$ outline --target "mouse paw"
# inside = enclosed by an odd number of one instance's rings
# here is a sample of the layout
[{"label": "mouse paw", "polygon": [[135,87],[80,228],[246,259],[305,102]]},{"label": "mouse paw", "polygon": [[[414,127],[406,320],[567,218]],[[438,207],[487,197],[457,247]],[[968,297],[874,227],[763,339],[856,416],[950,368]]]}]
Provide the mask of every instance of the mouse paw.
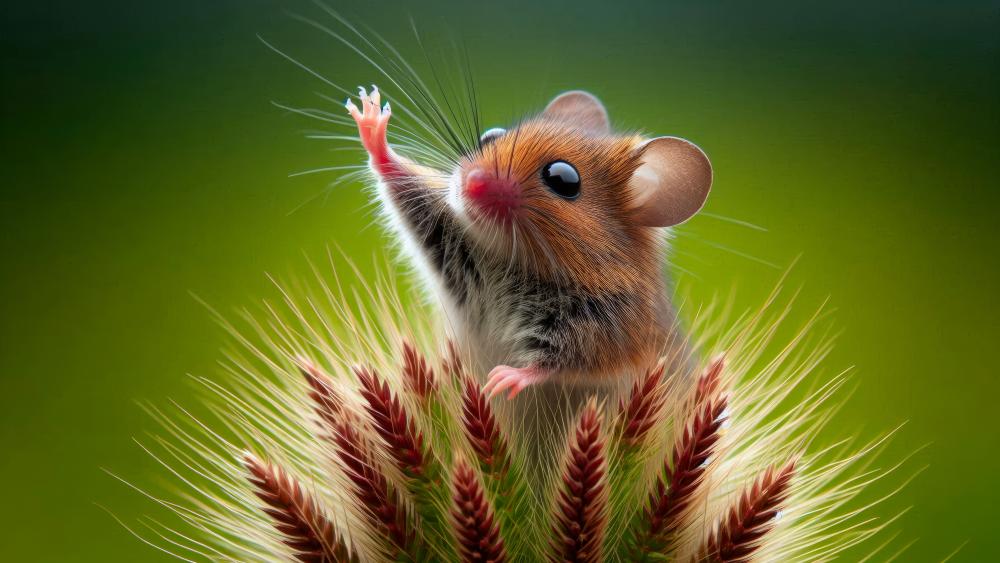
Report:
[{"label": "mouse paw", "polygon": [[490,398],[509,389],[507,399],[512,399],[528,386],[536,384],[545,380],[549,377],[549,373],[536,367],[516,368],[504,365],[500,365],[491,370],[483,390]]},{"label": "mouse paw", "polygon": [[380,107],[380,95],[377,86],[373,85],[370,93],[366,91],[364,87],[359,87],[358,97],[361,104],[360,110],[350,98],[344,105],[357,124],[361,142],[371,157],[373,163],[378,171],[382,172],[382,168],[391,162],[392,156],[386,138],[386,132],[391,113],[390,105],[387,101],[384,106]]}]

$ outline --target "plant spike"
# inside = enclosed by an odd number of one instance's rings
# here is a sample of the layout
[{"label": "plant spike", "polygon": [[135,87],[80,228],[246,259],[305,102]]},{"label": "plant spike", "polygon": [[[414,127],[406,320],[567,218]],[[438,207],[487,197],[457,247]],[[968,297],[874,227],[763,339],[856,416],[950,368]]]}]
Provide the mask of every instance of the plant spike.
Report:
[{"label": "plant spike", "polygon": [[459,542],[461,559],[465,563],[506,563],[507,554],[493,510],[485,496],[484,490],[474,471],[464,459],[460,458],[456,462],[452,480],[453,488],[452,522]]},{"label": "plant spike", "polygon": [[465,435],[470,444],[484,478],[486,487],[494,503],[503,536],[508,539],[507,546],[513,560],[538,560],[541,555],[540,529],[530,526],[535,510],[531,503],[524,500],[533,498],[522,469],[512,458],[507,438],[497,423],[490,402],[481,388],[471,377],[464,376],[462,399],[462,421]]},{"label": "plant spike", "polygon": [[309,395],[314,405],[314,410],[324,428],[324,431],[328,431],[334,427],[337,419],[341,414],[343,403],[343,398],[333,387],[328,375],[309,359],[300,356],[296,359],[301,372],[310,388]]},{"label": "plant spike", "polygon": [[344,472],[353,485],[353,491],[358,510],[375,532],[375,536],[384,540],[386,552],[398,560],[407,560],[410,550],[420,551],[414,535],[406,530],[407,512],[398,495],[378,468],[371,456],[371,446],[358,429],[360,420],[350,411],[343,407],[343,399],[333,386],[329,376],[313,362],[301,356],[298,360],[303,375],[310,387],[309,394],[321,427],[318,435],[333,446]]},{"label": "plant spike", "polygon": [[404,340],[402,344],[403,367],[402,372],[406,389],[420,399],[421,404],[426,404],[437,390],[438,384],[433,370],[422,355],[409,342]]},{"label": "plant spike", "polygon": [[[441,388],[440,381],[436,376],[434,370],[424,356],[407,340],[402,340],[402,376],[405,391],[415,397],[415,403],[418,408],[417,415],[421,417],[425,427],[430,431],[432,444],[438,459],[447,460],[452,458],[453,452],[452,438],[457,435],[458,426],[449,404],[446,403],[445,394],[451,390]],[[444,372],[447,376],[449,367],[445,364]]]},{"label": "plant spike", "polygon": [[728,512],[703,544],[698,553],[699,560],[706,561],[732,563],[749,563],[754,553],[760,548],[762,539],[773,529],[776,517],[789,492],[789,487],[795,471],[796,461],[795,458],[779,469],[774,466],[768,468],[741,496]]},{"label": "plant spike", "polygon": [[[253,321],[250,327],[266,340],[261,346],[238,334],[251,353],[231,357],[235,390],[203,380],[216,395],[224,432],[217,433],[196,419],[194,431],[153,409],[177,443],[158,441],[174,459],[153,456],[193,489],[192,506],[160,501],[194,529],[187,532],[166,528],[160,539],[207,558],[231,561],[402,562],[444,561],[659,561],[683,558],[744,563],[753,560],[827,560],[880,531],[843,507],[880,475],[861,462],[881,441],[857,450],[828,447],[808,455],[810,471],[798,483],[796,475],[807,464],[787,455],[811,439],[830,417],[820,404],[840,382],[833,380],[802,405],[786,409],[784,398],[806,377],[827,348],[797,353],[793,345],[769,362],[763,355],[777,324],[755,328],[753,318],[720,337],[736,361],[728,372],[722,355],[710,360],[694,385],[674,386],[659,363],[637,379],[611,416],[605,417],[596,398],[586,402],[561,441],[562,459],[531,459],[517,422],[499,416],[449,340],[440,357],[429,362],[409,340],[387,338],[387,330],[346,314],[343,304],[333,303],[333,317],[315,310],[327,333]],[[308,358],[294,357],[307,385],[289,385],[282,381],[290,354],[307,349],[321,350],[325,358],[361,357],[373,363],[335,381]],[[294,460],[294,475],[331,475],[335,481],[310,490],[273,459]],[[271,459],[243,453],[238,467],[219,451],[243,452],[229,435],[245,440],[254,451],[275,453]],[[726,448],[721,446],[725,413],[733,407],[733,426]],[[795,483],[794,517],[777,524],[779,514],[789,500]],[[349,338],[338,336],[336,322],[352,323]],[[398,308],[392,300],[381,316],[388,320]],[[394,365],[389,342],[402,342]],[[736,490],[731,505],[717,498]],[[668,447],[664,460],[649,457]],[[397,379],[379,377],[398,369]],[[358,383],[358,394],[343,384]],[[303,393],[312,401],[304,412]]]},{"label": "plant spike", "polygon": [[631,560],[643,560],[670,552],[673,537],[682,526],[684,516],[698,488],[702,483],[706,464],[719,440],[724,413],[728,404],[728,397],[718,394],[718,383],[722,366],[721,362],[713,362],[699,379],[691,418],[686,424],[682,434],[664,465],[663,473],[656,481],[638,521],[629,532],[635,535],[627,540]]},{"label": "plant spike", "polygon": [[665,365],[662,359],[634,382],[628,397],[620,402],[611,441],[608,469],[609,490],[613,496],[613,502],[609,502],[608,531],[606,535],[604,548],[605,552],[625,555],[623,540],[627,538],[627,529],[640,509],[645,492],[643,474],[651,449],[650,431],[662,421],[664,404],[666,396],[663,380]]},{"label": "plant spike", "polygon": [[641,447],[645,442],[649,431],[659,420],[659,416],[665,400],[665,391],[662,384],[665,366],[662,359],[642,377],[636,380],[632,387],[628,400],[622,402],[620,406],[622,427],[621,432],[621,439],[625,446],[631,448]]},{"label": "plant spike", "polygon": [[367,410],[377,433],[385,442],[386,450],[406,477],[419,480],[427,470],[429,465],[434,463],[431,452],[426,451],[423,436],[399,400],[392,392],[385,381],[380,378],[375,371],[365,367],[355,367],[354,370],[361,384],[361,394],[367,403]]},{"label": "plant spike", "polygon": [[725,353],[720,353],[713,358],[704,370],[697,383],[693,404],[695,408],[700,405],[713,396],[719,391],[722,380],[722,374],[726,364],[726,357]]},{"label": "plant spike", "polygon": [[354,370],[361,384],[361,393],[367,404],[367,410],[375,430],[382,439],[385,451],[393,459],[405,478],[405,485],[415,502],[415,507],[420,519],[421,532],[427,542],[440,553],[451,555],[457,550],[445,511],[450,501],[450,492],[440,463],[400,400],[374,370],[356,366]]},{"label": "plant spike", "polygon": [[276,530],[282,534],[284,543],[293,550],[296,559],[305,563],[354,563],[359,561],[336,531],[332,522],[322,514],[316,501],[302,489],[298,482],[281,468],[261,460],[249,453],[244,453],[243,463],[248,472],[248,480],[254,488],[254,494],[267,505],[262,510],[273,519]]},{"label": "plant spike", "polygon": [[500,477],[509,469],[510,461],[505,438],[501,434],[488,399],[477,383],[470,378],[466,378],[463,390],[463,409],[462,416],[465,433],[476,454],[483,472],[494,477]]},{"label": "plant spike", "polygon": [[564,464],[560,489],[557,493],[554,509],[554,517],[551,561],[594,563],[602,560],[602,544],[607,521],[606,451],[607,441],[601,431],[601,418],[596,401],[593,397],[584,407],[570,441],[570,445]]},{"label": "plant spike", "polygon": [[372,529],[376,538],[382,538],[386,553],[392,558],[399,561],[418,561],[422,559],[424,550],[421,540],[407,528],[407,511],[398,494],[378,468],[371,456],[370,447],[359,430],[360,420],[350,411],[342,407],[342,399],[332,386],[329,377],[312,362],[301,358],[299,362],[310,389],[309,395],[314,404],[314,409],[322,426],[319,435],[333,445],[341,467],[353,486],[352,490],[358,511]]},{"label": "plant spike", "polygon": [[448,338],[441,363],[443,373],[449,377],[452,384],[458,387],[462,385],[466,377],[465,368],[463,363],[457,346],[453,340]]},{"label": "plant spike", "polygon": [[406,508],[395,489],[391,487],[386,478],[376,466],[358,429],[360,420],[346,413],[339,419],[333,433],[338,456],[348,477],[354,485],[354,495],[359,504],[360,511],[367,516],[369,523],[389,540],[389,553],[399,560],[419,560],[416,556],[423,552],[421,541],[408,527],[408,517]]}]

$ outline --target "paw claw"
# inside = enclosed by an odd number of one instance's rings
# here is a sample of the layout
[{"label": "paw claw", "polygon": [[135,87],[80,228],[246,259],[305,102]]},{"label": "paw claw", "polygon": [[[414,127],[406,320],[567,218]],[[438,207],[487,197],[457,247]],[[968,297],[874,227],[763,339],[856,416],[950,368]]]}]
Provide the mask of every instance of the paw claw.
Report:
[{"label": "paw claw", "polygon": [[352,100],[348,99],[345,104],[345,107],[350,115],[357,121],[362,118],[361,114],[358,108]]}]

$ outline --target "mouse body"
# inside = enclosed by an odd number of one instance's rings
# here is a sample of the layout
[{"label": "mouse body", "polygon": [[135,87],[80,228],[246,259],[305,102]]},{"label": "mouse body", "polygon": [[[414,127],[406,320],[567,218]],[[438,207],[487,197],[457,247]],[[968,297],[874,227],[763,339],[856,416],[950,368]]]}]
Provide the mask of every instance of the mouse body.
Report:
[{"label": "mouse body", "polygon": [[604,106],[592,95],[578,90],[556,97],[540,114],[507,130],[493,128],[482,135],[478,147],[462,157],[452,170],[437,170],[397,154],[385,140],[392,110],[374,87],[371,93],[360,89],[360,109],[349,99],[346,107],[357,123],[386,215],[413,260],[440,299],[454,334],[486,376],[486,392],[514,397],[525,388],[544,382],[591,387],[613,386],[646,369],[664,355],[683,357],[684,340],[677,326],[665,273],[667,227],[682,223],[701,208],[711,187],[712,171],[708,159],[695,145],[674,137],[645,138],[639,135],[612,133]]}]

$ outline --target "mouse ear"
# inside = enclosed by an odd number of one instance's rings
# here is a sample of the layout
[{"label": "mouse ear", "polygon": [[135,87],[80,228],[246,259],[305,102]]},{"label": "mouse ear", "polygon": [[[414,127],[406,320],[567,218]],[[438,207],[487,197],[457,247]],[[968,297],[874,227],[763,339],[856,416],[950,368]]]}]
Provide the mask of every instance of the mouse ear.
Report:
[{"label": "mouse ear", "polygon": [[658,137],[645,142],[636,150],[641,151],[641,164],[634,173],[629,185],[635,199],[632,218],[640,225],[652,227],[668,227],[682,223],[699,211],[706,200],[712,184],[712,168],[707,156],[694,144],[676,137]]},{"label": "mouse ear", "polygon": [[561,94],[552,100],[545,109],[542,115],[549,119],[570,123],[582,129],[600,134],[606,134],[610,132],[609,118],[606,110],[601,102],[593,95],[585,91],[575,90]]}]

